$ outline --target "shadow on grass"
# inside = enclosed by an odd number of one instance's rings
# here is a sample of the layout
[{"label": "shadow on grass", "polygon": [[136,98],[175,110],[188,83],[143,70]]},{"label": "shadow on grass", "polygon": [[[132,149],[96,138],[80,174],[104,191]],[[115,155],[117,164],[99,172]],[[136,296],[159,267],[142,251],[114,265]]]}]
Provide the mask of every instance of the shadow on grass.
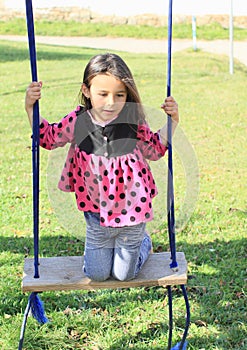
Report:
[{"label": "shadow on grass", "polygon": [[[70,60],[79,59],[88,61],[93,56],[90,54],[85,54],[83,47],[80,52],[76,53],[72,51],[70,52],[64,52],[63,48],[52,46],[47,49],[46,50],[45,45],[37,45],[37,60],[55,60],[53,61]],[[7,43],[2,41],[0,44],[1,51],[0,58],[0,62],[4,63],[9,62],[24,61],[29,60],[29,54],[28,43],[24,49],[23,44],[17,43]]]}]

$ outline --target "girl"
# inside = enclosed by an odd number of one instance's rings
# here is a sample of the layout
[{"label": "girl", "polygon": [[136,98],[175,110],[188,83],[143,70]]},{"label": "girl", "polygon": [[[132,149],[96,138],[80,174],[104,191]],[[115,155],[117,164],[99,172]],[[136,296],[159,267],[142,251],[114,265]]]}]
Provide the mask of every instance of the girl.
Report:
[{"label": "girl", "polygon": [[[152,200],[157,193],[156,186],[147,160],[158,160],[165,154],[167,143],[167,130],[165,126],[156,133],[151,131],[146,121],[139,94],[132,75],[126,63],[116,54],[107,53],[93,56],[85,68],[83,82],[81,88],[81,102],[78,107],[63,118],[59,123],[49,124],[47,120],[40,117],[40,145],[49,150],[63,146],[67,143],[71,144],[58,187],[64,191],[75,192],[78,209],[84,212],[87,227],[84,257],[84,270],[86,275],[93,280],[104,281],[111,276],[121,281],[135,278],[150,254],[152,246],[150,237],[145,230],[146,222],[153,219]],[[27,89],[26,93],[25,108],[31,124],[33,116],[33,104],[41,98],[42,82],[32,82]],[[172,131],[173,133],[179,120],[178,105],[172,96],[166,98],[161,107],[172,119]]]}]

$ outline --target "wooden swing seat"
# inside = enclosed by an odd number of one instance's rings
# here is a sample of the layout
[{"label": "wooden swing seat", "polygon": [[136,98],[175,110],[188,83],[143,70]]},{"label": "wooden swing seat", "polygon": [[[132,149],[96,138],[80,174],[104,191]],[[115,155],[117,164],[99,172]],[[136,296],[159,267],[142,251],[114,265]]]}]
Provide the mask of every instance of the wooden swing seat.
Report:
[{"label": "wooden swing seat", "polygon": [[102,282],[94,281],[85,276],[82,269],[83,265],[83,256],[73,256],[40,258],[39,263],[39,268],[40,278],[33,278],[34,270],[34,258],[26,258],[24,262],[24,270],[22,284],[22,292],[62,291],[77,290],[87,290],[108,289],[140,287],[145,286],[156,286],[179,285],[187,283],[187,263],[183,252],[177,252],[177,261],[179,269],[174,272],[169,265],[171,261],[169,252],[151,254],[141,271],[135,279],[128,281],[119,281],[112,278]]}]

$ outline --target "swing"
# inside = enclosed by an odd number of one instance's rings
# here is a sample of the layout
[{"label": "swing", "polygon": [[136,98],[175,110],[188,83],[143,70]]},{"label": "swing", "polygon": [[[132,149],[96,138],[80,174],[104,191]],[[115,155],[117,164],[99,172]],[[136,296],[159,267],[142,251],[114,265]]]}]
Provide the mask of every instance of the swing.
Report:
[{"label": "swing", "polygon": [[[128,281],[119,281],[112,278],[103,282],[99,282],[91,280],[83,274],[83,256],[75,256],[39,258],[39,141],[39,106],[38,101],[34,104],[33,117],[32,161],[33,171],[33,226],[34,248],[34,258],[26,258],[24,262],[24,268],[22,284],[22,292],[31,292],[24,315],[18,349],[21,350],[23,345],[25,329],[29,312],[31,309],[33,315],[39,323],[44,323],[48,321],[44,313],[43,304],[38,297],[38,293],[48,291],[90,290],[105,289],[130,288],[153,286],[162,286],[167,288],[168,295],[169,315],[169,323],[168,350],[185,350],[187,346],[186,339],[189,327],[190,319],[190,309],[185,286],[187,282],[187,263],[183,252],[176,252],[175,233],[174,199],[173,188],[172,153],[172,144],[171,121],[170,115],[167,118],[168,128],[168,170],[167,203],[168,212],[167,217],[170,248],[170,252],[158,253],[150,254],[149,258],[135,279]],[[186,310],[186,323],[181,342],[172,347],[172,326],[173,328],[172,294],[171,285],[180,285],[185,302]],[[33,16],[32,0],[26,0],[26,11],[32,81],[38,81],[37,75],[35,42]],[[168,53],[167,96],[171,96],[171,52],[172,30],[172,0],[169,0],[168,31]]]}]

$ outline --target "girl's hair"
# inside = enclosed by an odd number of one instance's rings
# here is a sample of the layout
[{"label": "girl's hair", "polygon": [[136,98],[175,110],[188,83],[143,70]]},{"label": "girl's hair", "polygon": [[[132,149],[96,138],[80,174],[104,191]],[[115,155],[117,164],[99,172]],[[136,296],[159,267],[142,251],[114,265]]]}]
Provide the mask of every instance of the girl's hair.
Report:
[{"label": "girl's hair", "polygon": [[[121,57],[115,54],[111,53],[106,53],[104,54],[99,54],[91,58],[86,67],[84,72],[83,83],[89,88],[92,79],[99,74],[110,74],[122,82],[125,86],[127,90],[127,98],[126,102],[130,102],[138,104],[136,107],[138,111],[138,120],[145,120],[145,115],[143,109],[141,105],[141,100],[134,79],[130,70],[127,65]],[[80,103],[85,106],[86,110],[92,109],[91,101],[84,94],[80,94]]]}]

